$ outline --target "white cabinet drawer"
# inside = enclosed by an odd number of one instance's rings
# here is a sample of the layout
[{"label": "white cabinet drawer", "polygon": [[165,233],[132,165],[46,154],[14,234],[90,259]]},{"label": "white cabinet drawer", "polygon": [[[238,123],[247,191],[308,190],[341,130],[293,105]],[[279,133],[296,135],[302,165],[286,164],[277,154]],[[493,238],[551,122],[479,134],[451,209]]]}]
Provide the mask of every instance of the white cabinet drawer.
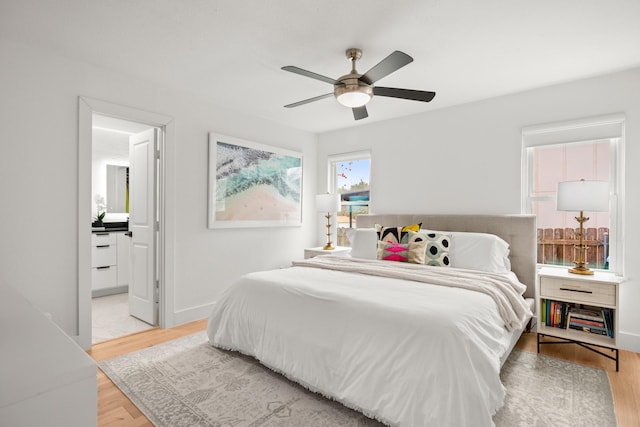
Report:
[{"label": "white cabinet drawer", "polygon": [[106,266],[108,267],[96,268],[92,268],[92,290],[96,290],[106,288],[117,287],[117,266]]},{"label": "white cabinet drawer", "polygon": [[111,266],[116,265],[117,253],[115,244],[103,244],[105,245],[94,246],[91,248],[92,252],[92,267],[96,267]]},{"label": "white cabinet drawer", "polygon": [[540,277],[540,293],[541,297],[565,301],[605,306],[616,307],[616,286],[610,284],[572,280],[567,280],[560,278]]},{"label": "white cabinet drawer", "polygon": [[91,242],[92,246],[105,245],[116,245],[116,233],[108,232],[92,233],[92,240]]}]

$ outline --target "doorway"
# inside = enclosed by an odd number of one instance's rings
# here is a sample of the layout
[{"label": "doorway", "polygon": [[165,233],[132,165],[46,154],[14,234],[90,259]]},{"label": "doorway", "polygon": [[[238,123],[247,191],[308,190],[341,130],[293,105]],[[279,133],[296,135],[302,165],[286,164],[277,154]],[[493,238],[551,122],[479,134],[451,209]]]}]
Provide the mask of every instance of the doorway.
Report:
[{"label": "doorway", "polygon": [[[85,349],[90,349],[93,339],[92,304],[94,295],[99,298],[111,293],[116,296],[124,290],[135,291],[136,317],[142,317],[147,323],[164,327],[165,302],[164,297],[166,276],[165,249],[165,164],[164,157],[166,140],[173,136],[173,123],[170,117],[79,96],[79,111],[78,250],[78,344]],[[104,180],[98,186],[104,195],[96,192],[93,183],[101,181],[94,179],[94,136],[96,132],[108,133],[111,140],[120,139],[128,140],[130,157],[145,158],[147,163],[145,167],[135,168],[129,163],[129,189],[115,191],[125,197],[124,201],[111,202],[106,194],[108,186],[118,186],[118,184],[107,184],[106,171]],[[116,260],[93,262],[93,255],[97,250],[107,249],[124,241],[121,250],[115,253],[125,254],[129,250],[129,274],[121,274],[120,282],[110,276],[107,287],[101,280],[110,275],[117,276],[118,267],[111,274],[99,275],[97,290],[93,285],[96,274],[95,266],[105,263],[116,265]],[[112,151],[111,165],[117,182],[126,182],[126,165],[116,163],[125,163],[124,148],[116,149],[116,143],[107,149]],[[99,208],[108,211],[107,205],[111,205],[112,212],[106,212],[103,224],[94,224]],[[140,300],[151,302],[153,308],[140,315]],[[93,234],[101,234],[108,242],[101,241]],[[141,287],[137,285],[142,277],[147,285]],[[142,204],[137,211],[143,214],[136,214],[136,200]],[[100,165],[100,174],[106,167],[106,161]],[[127,306],[131,299],[127,294]],[[121,273],[127,271],[124,266]]]},{"label": "doorway", "polygon": [[[153,170],[157,169],[155,164],[147,165],[145,156],[136,160],[131,155],[130,145],[132,140],[139,139],[138,135],[159,134],[160,129],[145,124],[92,113],[92,216],[94,220],[92,226],[91,292],[92,344],[152,328],[157,325],[157,311],[155,285],[133,287],[133,279],[156,281],[154,277],[146,277],[133,274],[133,226],[130,222],[132,206],[141,207],[138,200],[131,200],[134,194],[141,199],[146,209],[146,201],[151,201],[151,211],[157,211],[155,201],[156,187],[155,172],[150,183],[143,182],[141,188],[136,192],[132,191],[131,180],[132,171],[150,166]],[[139,287],[144,291],[151,286],[151,297],[138,303],[135,292]],[[155,237],[148,242],[152,264],[156,261]],[[134,168],[133,161],[145,162]],[[151,162],[157,161],[154,154]]]}]

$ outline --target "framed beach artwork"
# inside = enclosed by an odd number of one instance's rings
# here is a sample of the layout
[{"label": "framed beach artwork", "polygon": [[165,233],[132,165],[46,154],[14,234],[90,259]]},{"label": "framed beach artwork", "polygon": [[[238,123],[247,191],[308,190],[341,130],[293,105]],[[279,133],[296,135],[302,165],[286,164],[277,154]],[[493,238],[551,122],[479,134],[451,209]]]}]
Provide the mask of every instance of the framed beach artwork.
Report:
[{"label": "framed beach artwork", "polygon": [[209,203],[208,228],[266,227],[275,226],[301,226],[302,202],[302,154],[297,152],[261,144],[210,132],[209,137]]}]

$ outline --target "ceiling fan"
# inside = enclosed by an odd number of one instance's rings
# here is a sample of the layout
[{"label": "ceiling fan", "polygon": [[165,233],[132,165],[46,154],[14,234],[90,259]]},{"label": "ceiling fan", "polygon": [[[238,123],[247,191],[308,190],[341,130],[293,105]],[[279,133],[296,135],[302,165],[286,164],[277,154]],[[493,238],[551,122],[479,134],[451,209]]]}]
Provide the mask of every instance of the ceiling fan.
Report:
[{"label": "ceiling fan", "polygon": [[382,78],[394,72],[413,61],[412,57],[400,51],[394,51],[364,74],[359,74],[356,69],[356,61],[362,57],[362,50],[355,48],[346,49],[345,55],[351,62],[352,68],[350,73],[334,79],[294,66],[286,66],[281,69],[335,85],[333,92],[285,105],[286,109],[296,107],[333,96],[343,105],[352,108],[355,120],[360,120],[368,117],[366,105],[374,95],[412,100],[424,102],[430,102],[434,97],[436,92],[375,86],[373,84]]}]

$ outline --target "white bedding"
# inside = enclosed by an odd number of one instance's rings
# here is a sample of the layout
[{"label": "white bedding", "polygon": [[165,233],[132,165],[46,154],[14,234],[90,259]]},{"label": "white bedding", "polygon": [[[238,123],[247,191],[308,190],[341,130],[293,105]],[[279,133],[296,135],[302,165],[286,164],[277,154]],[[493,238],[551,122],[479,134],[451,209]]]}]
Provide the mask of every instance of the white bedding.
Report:
[{"label": "white bedding", "polygon": [[493,299],[487,294],[463,289],[392,278],[298,266],[246,275],[227,290],[216,304],[209,320],[208,334],[211,345],[234,350],[256,357],[264,364],[312,390],[320,392],[387,424],[405,426],[493,426],[492,416],[502,405],[505,393],[499,377],[500,358],[506,352],[513,334],[506,329]]}]

